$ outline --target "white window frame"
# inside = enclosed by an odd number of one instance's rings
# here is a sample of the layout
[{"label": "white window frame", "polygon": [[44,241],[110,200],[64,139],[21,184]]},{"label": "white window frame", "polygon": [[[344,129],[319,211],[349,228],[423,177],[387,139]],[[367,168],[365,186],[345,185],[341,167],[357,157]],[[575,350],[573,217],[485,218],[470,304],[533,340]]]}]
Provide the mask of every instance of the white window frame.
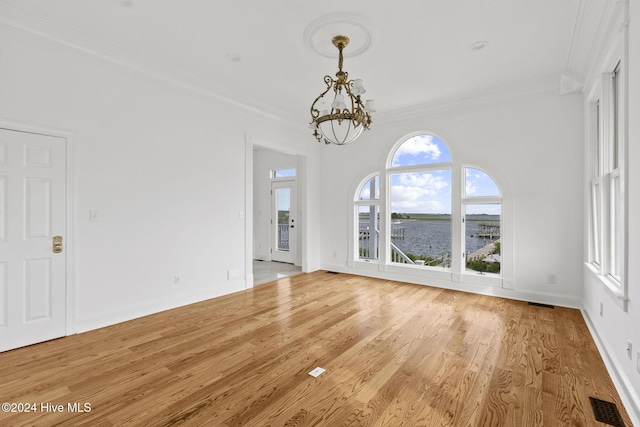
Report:
[{"label": "white window frame", "polygon": [[[422,275],[439,279],[450,279],[454,271],[460,271],[460,259],[453,254],[459,254],[459,229],[453,225],[460,222],[459,205],[453,201],[460,200],[462,196],[459,184],[460,165],[453,162],[453,154],[447,142],[437,134],[430,132],[414,132],[400,139],[389,151],[386,166],[384,173],[386,188],[384,203],[386,210],[384,218],[386,225],[381,241],[385,249],[384,254],[386,258],[380,258],[387,267],[387,271],[409,274]],[[451,216],[451,267],[447,268],[405,264],[392,261],[391,239],[389,222],[391,213],[391,176],[401,174],[420,173],[449,170],[451,174],[452,211]],[[420,135],[430,135],[438,137],[447,147],[452,158],[452,161],[403,166],[393,166],[393,159],[400,146],[410,139]]]},{"label": "white window frame", "polygon": [[[502,264],[500,273],[483,273],[472,271],[468,271],[466,268],[466,249],[465,245],[466,229],[466,225],[464,222],[466,215],[466,207],[469,205],[500,205],[501,249],[501,253],[503,248],[502,244],[503,216],[504,218],[503,208],[503,200],[501,187],[491,175],[491,174],[476,165],[467,164],[462,166],[462,179],[463,193],[461,209],[462,217],[462,238],[461,240],[463,256],[462,274],[473,275],[482,275],[500,277],[503,275]],[[474,169],[484,173],[495,182],[499,192],[499,196],[467,196],[464,190],[466,187],[466,169]],[[502,252],[501,254],[501,261],[502,259]]]},{"label": "white window frame", "polygon": [[[378,178],[378,186],[381,185],[379,173],[374,173],[369,175],[357,185],[356,193],[354,197],[354,214],[351,216],[355,219],[354,226],[354,232],[359,234],[359,209],[363,206],[373,206],[377,207],[378,214],[380,217],[380,222],[379,226],[382,227],[382,217],[380,211],[380,197],[375,198],[375,193],[368,199],[360,199],[359,196],[364,185],[373,179]],[[381,257],[380,255],[381,251],[380,237],[382,236],[382,230],[379,237],[374,237],[377,241],[378,258],[361,258],[359,251],[359,238],[354,238],[354,247],[351,251],[350,262],[356,261],[374,264],[379,264]],[[380,188],[378,187],[377,192],[380,195]]]},{"label": "white window frame", "polygon": [[[365,176],[352,185],[349,200],[351,212],[351,220],[349,224],[349,246],[347,266],[353,268],[419,277],[418,280],[433,279],[514,289],[515,285],[513,275],[511,217],[513,213],[510,192],[505,196],[506,178],[497,172],[487,172],[487,168],[479,166],[478,162],[462,164],[455,156],[446,140],[433,132],[426,131],[412,133],[400,139],[390,148],[387,160],[380,170]],[[451,242],[452,262],[450,269],[395,263],[391,262],[390,237],[391,208],[390,189],[391,175],[400,173],[427,172],[436,170],[451,170],[452,213],[451,214]],[[493,273],[480,274],[466,271],[466,254],[464,254],[464,232],[462,220],[467,204],[501,204],[501,270],[499,274]],[[436,136],[447,144],[452,158],[451,162],[430,163],[419,165],[392,167],[393,156],[400,145],[412,137],[423,134]],[[380,238],[378,244],[379,260],[369,260],[359,259],[358,238],[358,217],[359,207],[365,205],[377,205],[380,217]],[[465,181],[464,176],[467,167],[482,171],[494,180],[500,193],[498,197],[477,196],[466,197],[464,190]],[[379,176],[379,199],[360,200],[359,195],[364,185],[374,176]]]},{"label": "white window frame", "polygon": [[[270,179],[272,182],[281,181],[287,181],[296,180],[298,172],[295,165],[287,165],[281,167],[277,166],[270,169]],[[279,171],[286,171],[289,170],[294,170],[294,175],[276,177],[276,173]]]},{"label": "white window frame", "polygon": [[[380,219],[379,225],[382,237],[385,220],[382,212],[384,208],[380,202],[383,192],[383,179],[380,172],[376,171],[365,176],[363,179],[356,181],[356,185],[352,186],[350,198],[348,202],[351,207],[351,212],[348,230],[349,234],[349,247],[347,259],[347,266],[351,268],[356,267],[363,270],[376,271],[384,271],[384,265],[381,261],[384,256],[384,246],[379,237],[378,244],[378,259],[368,259],[360,258],[359,253],[359,208],[362,206],[377,206]],[[378,192],[379,198],[360,199],[359,197],[363,186],[376,177],[378,177]]]},{"label": "white window frame", "polygon": [[587,163],[589,170],[588,178],[587,231],[588,241],[586,265],[613,298],[619,302],[623,310],[627,310],[628,292],[627,267],[628,228],[627,221],[627,176],[626,169],[628,140],[627,136],[628,118],[627,95],[628,79],[627,75],[626,30],[609,51],[602,65],[601,72],[595,80],[587,104],[586,114],[587,120],[588,156]]}]

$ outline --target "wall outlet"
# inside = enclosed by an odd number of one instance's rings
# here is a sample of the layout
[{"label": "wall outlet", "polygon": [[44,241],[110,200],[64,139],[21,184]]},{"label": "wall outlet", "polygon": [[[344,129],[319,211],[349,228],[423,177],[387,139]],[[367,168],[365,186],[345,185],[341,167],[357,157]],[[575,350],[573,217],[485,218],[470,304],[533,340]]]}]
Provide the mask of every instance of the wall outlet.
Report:
[{"label": "wall outlet", "polygon": [[557,277],[555,274],[549,273],[547,276],[547,283],[550,284],[557,284]]},{"label": "wall outlet", "polygon": [[174,282],[173,280],[174,285],[179,285],[181,279],[179,275],[175,275],[174,278]]}]

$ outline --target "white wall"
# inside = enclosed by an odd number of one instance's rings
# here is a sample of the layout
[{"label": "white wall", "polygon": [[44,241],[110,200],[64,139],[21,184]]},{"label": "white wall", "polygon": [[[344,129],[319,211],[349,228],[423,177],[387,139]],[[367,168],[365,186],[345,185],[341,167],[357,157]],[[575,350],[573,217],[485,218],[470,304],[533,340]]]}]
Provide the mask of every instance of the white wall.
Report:
[{"label": "white wall", "polygon": [[[64,130],[73,133],[76,195],[75,288],[76,300],[74,330],[82,331],[184,304],[244,289],[246,283],[245,222],[240,213],[245,212],[249,222],[252,217],[245,204],[245,138],[247,134],[262,136],[294,146],[314,143],[313,139],[286,126],[280,121],[258,117],[209,96],[161,82],[125,67],[109,63],[41,39],[10,33],[0,38],[0,97],[0,119],[25,125]],[[100,222],[89,222],[89,209],[100,209]],[[312,157],[310,170],[317,175],[318,169]],[[180,276],[180,284],[174,285],[175,275]]]},{"label": "white wall", "polygon": [[[628,284],[628,307],[624,312],[622,302],[607,291],[603,285],[590,271],[585,265],[584,269],[584,301],[585,317],[595,333],[596,341],[600,346],[601,352],[635,425],[640,425],[640,337],[640,249],[640,171],[638,167],[640,163],[640,121],[636,118],[640,117],[640,3],[630,1],[628,60],[628,152],[627,160],[628,170],[627,212],[628,228],[627,280]],[[620,23],[612,27],[612,36],[614,40],[622,35]],[[626,351],[628,339],[632,342],[633,348],[631,354]],[[602,56],[595,63],[595,67],[601,67]],[[600,303],[603,303],[603,316],[600,315]],[[616,20],[625,21],[624,15],[620,15]],[[604,46],[603,55],[607,52],[610,46]],[[585,141],[586,148],[589,142]]]},{"label": "white wall", "polygon": [[[582,264],[582,96],[578,94],[560,96],[554,90],[462,109],[456,113],[438,113],[393,124],[376,125],[355,143],[345,147],[327,147],[323,152],[322,167],[333,172],[324,176],[321,198],[323,202],[322,225],[324,232],[321,261],[324,268],[375,275],[381,272],[347,267],[348,245],[348,207],[356,185],[368,174],[383,167],[390,148],[403,136],[418,131],[433,133],[448,143],[456,162],[476,164],[495,177],[501,177],[513,197],[513,290],[482,286],[465,286],[449,281],[437,281],[410,275],[381,275],[408,281],[576,307],[580,307]],[[548,273],[557,275],[557,285],[547,284]]]}]

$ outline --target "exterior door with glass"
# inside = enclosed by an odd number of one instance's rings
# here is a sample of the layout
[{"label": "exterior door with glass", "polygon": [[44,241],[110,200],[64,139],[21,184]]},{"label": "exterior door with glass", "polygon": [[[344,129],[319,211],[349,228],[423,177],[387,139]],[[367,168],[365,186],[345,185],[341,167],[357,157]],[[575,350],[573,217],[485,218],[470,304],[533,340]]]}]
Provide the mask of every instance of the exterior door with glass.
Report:
[{"label": "exterior door with glass", "polygon": [[296,185],[295,181],[278,181],[272,183],[271,193],[272,197],[272,214],[271,218],[272,230],[272,239],[271,256],[272,260],[294,264],[296,260],[296,235],[298,224],[297,225],[296,198]]}]

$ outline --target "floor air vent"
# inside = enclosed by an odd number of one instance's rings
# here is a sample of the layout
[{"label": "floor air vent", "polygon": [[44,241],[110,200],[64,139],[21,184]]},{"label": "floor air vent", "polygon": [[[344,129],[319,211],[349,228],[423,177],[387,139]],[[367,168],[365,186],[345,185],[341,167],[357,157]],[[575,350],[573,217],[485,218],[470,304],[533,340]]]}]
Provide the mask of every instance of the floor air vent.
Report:
[{"label": "floor air vent", "polygon": [[327,271],[328,274],[339,274],[339,272],[331,271]]},{"label": "floor air vent", "polygon": [[609,425],[616,427],[625,427],[624,423],[621,417],[616,405],[611,402],[601,400],[593,397],[589,397],[594,414],[596,420]]},{"label": "floor air vent", "polygon": [[553,305],[540,303],[530,302],[527,304],[534,306],[553,309],[556,307]]}]

